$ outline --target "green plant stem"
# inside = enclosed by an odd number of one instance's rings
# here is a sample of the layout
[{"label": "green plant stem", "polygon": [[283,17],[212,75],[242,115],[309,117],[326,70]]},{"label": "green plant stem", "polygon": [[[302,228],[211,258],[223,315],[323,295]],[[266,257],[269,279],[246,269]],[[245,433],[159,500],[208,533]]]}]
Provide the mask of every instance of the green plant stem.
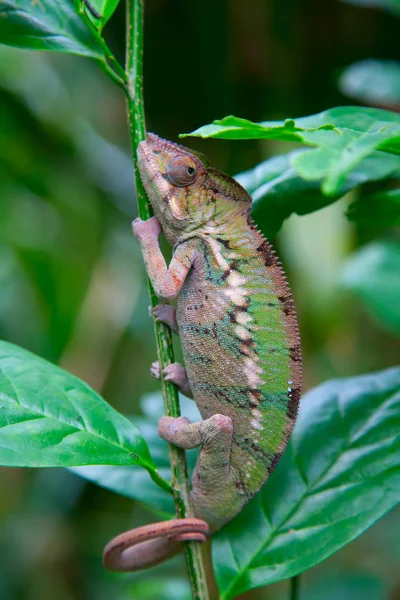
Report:
[{"label": "green plant stem", "polygon": [[290,600],[299,600],[299,593],[300,575],[299,575],[292,577],[290,580]]},{"label": "green plant stem", "polygon": [[[143,15],[144,11],[143,0],[127,0],[127,45],[126,64],[127,82],[126,91],[129,123],[135,167],[135,177],[139,215],[144,221],[153,215],[136,165],[136,156],[138,144],[146,138],[143,101]],[[174,491],[174,499],[177,518],[194,517],[190,499],[190,487],[185,452],[169,444],[169,450],[172,473],[172,487]],[[209,598],[204,566],[199,542],[186,543],[186,563],[192,589],[192,597],[197,600],[205,600]],[[171,332],[166,325],[154,321],[158,358],[162,374],[164,367],[174,362]],[[174,417],[180,416],[180,406],[176,386],[166,381],[162,376],[161,381],[164,404],[165,414]],[[152,308],[156,306],[158,301],[150,282],[148,282],[150,301]]]}]

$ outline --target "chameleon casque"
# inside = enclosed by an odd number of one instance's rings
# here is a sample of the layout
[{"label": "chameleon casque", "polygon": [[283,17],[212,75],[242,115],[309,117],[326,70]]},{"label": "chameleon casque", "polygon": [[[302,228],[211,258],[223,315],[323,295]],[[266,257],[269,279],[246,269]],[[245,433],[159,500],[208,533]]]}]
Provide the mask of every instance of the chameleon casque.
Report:
[{"label": "chameleon casque", "polygon": [[[297,320],[290,291],[285,276],[272,248],[257,229],[250,216],[251,198],[238,182],[208,165],[203,157],[182,146],[148,133],[147,139],[138,146],[138,164],[141,177],[156,216],[144,222],[137,218],[133,223],[133,231],[140,243],[148,275],[157,295],[169,301],[177,299],[176,319],[172,305],[160,304],[155,309],[156,318],[169,324],[180,336],[186,369],[176,363],[165,368],[164,376],[195,401],[203,418],[201,422],[191,423],[185,418],[162,417],[159,422],[159,434],[165,440],[184,449],[201,447],[192,483],[192,498],[196,519],[178,519],[136,529],[119,536],[109,543],[104,552],[104,566],[114,570],[137,570],[160,562],[182,549],[184,540],[203,539],[206,532],[213,533],[233,518],[260,489],[277,463],[287,444],[298,410],[301,382],[301,353]],[[168,268],[159,247],[158,237],[162,230],[175,251]],[[159,368],[156,362],[152,367],[152,374],[159,377]]]}]

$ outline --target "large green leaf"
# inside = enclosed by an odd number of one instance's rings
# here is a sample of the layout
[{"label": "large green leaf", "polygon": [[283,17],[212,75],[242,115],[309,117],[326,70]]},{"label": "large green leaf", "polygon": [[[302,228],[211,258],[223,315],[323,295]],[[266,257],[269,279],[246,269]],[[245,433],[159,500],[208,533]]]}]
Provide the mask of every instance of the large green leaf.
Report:
[{"label": "large green leaf", "polygon": [[[102,487],[139,502],[145,505],[162,519],[171,518],[175,513],[172,496],[163,489],[159,487],[150,479],[145,471],[139,467],[115,466],[103,466],[87,466],[71,467],[69,470],[83,478]],[[165,467],[158,469],[158,473],[165,479],[168,480],[170,476],[170,469]],[[167,448],[164,455],[168,458]],[[151,451],[153,449],[150,444]]]},{"label": "large green leaf", "polygon": [[342,74],[339,81],[339,86],[343,94],[366,103],[386,107],[400,106],[400,63],[396,61],[370,59],[355,63],[346,68]]},{"label": "large green leaf", "polygon": [[341,277],[342,285],[360,298],[372,314],[392,330],[400,333],[400,243],[385,241],[378,241],[366,245],[350,256],[344,265]]},{"label": "large green leaf", "polygon": [[[69,469],[74,473],[100,486],[144,504],[162,518],[172,517],[175,511],[172,496],[156,485],[140,467],[130,466],[82,466]],[[171,476],[169,461],[169,455],[166,443],[158,436],[157,423],[156,419],[140,417],[135,417],[135,423],[139,428],[149,447],[159,473],[164,479],[169,480]],[[160,394],[160,407],[162,412],[162,398]]]},{"label": "large green leaf", "polygon": [[327,196],[322,193],[320,185],[322,180],[311,181],[303,179],[297,174],[293,165],[298,154],[311,151],[304,150],[276,156],[261,163],[252,169],[234,176],[252,196],[253,200],[252,215],[268,239],[273,239],[280,228],[284,220],[293,213],[304,215],[312,212],[330,204],[348,191],[365,182],[387,178],[400,172],[400,157],[377,151],[363,159],[354,171],[348,175],[344,184],[336,196]]},{"label": "large green leaf", "polygon": [[222,599],[230,599],[248,590],[294,576],[320,562],[352,540],[400,501],[400,367],[378,373],[326,382],[304,395],[299,416],[289,446],[277,468],[261,491],[245,508],[240,515],[217,535],[213,543],[213,562]]},{"label": "large green leaf", "polygon": [[336,195],[345,183],[347,176],[356,169],[360,163],[375,150],[381,150],[400,155],[400,114],[379,109],[354,107],[338,107],[307,117],[277,121],[255,123],[231,116],[202,127],[188,135],[205,138],[244,139],[276,139],[286,141],[296,141],[317,147],[311,151],[300,153],[293,158],[292,163],[296,171],[302,178],[313,181],[322,179],[322,189],[325,194]]},{"label": "large green leaf", "polygon": [[96,37],[76,14],[72,0],[3,0],[0,4],[0,43],[21,48],[70,53],[91,57],[104,60],[104,53]]},{"label": "large green leaf", "polygon": [[75,0],[75,4],[79,6],[79,11],[84,11],[93,24],[101,31],[101,30],[113,14],[120,0]]},{"label": "large green leaf", "polygon": [[139,431],[124,417],[113,409],[95,392],[87,385],[72,375],[18,347],[0,340],[0,464],[6,466],[47,467],[62,467],[84,465],[140,465],[148,470],[151,476],[167,489],[169,484],[160,478],[145,441]]},{"label": "large green leaf", "polygon": [[347,213],[349,220],[353,221],[365,227],[385,227],[400,226],[400,189],[392,189],[390,190],[384,190],[368,195],[362,195],[354,202],[349,207]]},{"label": "large green leaf", "polygon": [[[84,466],[69,469],[74,473],[100,486],[144,504],[159,516],[163,518],[170,517],[175,513],[173,501],[171,495],[159,487],[138,467],[114,466]],[[135,417],[135,423],[139,428],[151,450],[151,454],[157,466],[159,474],[167,480],[171,477],[169,458],[166,442],[158,436],[158,420],[164,413],[163,399],[160,393],[154,394],[146,394],[141,400],[141,406],[145,417]],[[181,396],[180,401],[182,413],[194,422],[202,419],[193,401]],[[190,470],[192,471],[195,463],[197,452],[186,452]]]},{"label": "large green leaf", "polygon": [[346,569],[344,564],[340,571],[336,570],[330,571],[329,566],[325,569],[314,578],[311,582],[307,582],[306,589],[300,595],[307,600],[366,600],[388,600],[390,597],[390,583],[379,575],[379,567],[370,570],[366,564],[363,569],[354,565],[351,569]]},{"label": "large green leaf", "polygon": [[289,217],[292,213],[305,214],[312,212],[335,201],[339,196],[327,197],[321,192],[320,181],[307,181],[299,177],[292,165],[293,158],[301,151],[296,151],[288,154],[275,156],[261,163],[254,168],[234,176],[237,180],[249,193],[253,198],[252,211],[252,216],[264,234],[269,239],[273,239],[281,227],[285,219]]},{"label": "large green leaf", "polygon": [[342,0],[342,1],[362,7],[369,8],[369,7],[376,8],[380,8],[387,11],[395,14],[400,16],[400,0]]}]

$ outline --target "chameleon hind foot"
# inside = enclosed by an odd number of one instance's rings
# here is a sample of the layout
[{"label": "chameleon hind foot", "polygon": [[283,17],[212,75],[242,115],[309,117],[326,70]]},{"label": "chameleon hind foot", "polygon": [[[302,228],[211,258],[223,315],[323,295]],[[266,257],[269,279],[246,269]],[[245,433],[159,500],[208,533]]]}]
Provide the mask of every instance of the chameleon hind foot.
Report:
[{"label": "chameleon hind foot", "polygon": [[[179,391],[184,395],[190,398],[194,398],[192,392],[186,371],[183,366],[178,363],[171,363],[173,364],[166,366],[163,372],[165,380],[173,383],[177,386]],[[160,371],[160,366],[158,361],[152,363],[150,370],[151,375],[157,379],[160,379],[161,374]]]},{"label": "chameleon hind foot", "polygon": [[209,527],[203,520],[193,518],[176,519],[144,526],[122,533],[110,541],[106,546],[103,553],[103,564],[106,569],[117,572],[136,571],[148,568],[160,563],[170,558],[183,550],[182,542],[189,541],[205,542]]},{"label": "chameleon hind foot", "polygon": [[176,310],[173,306],[166,304],[159,304],[153,308],[150,307],[149,310],[150,316],[154,316],[156,321],[164,323],[169,326],[174,333],[178,334],[178,326],[176,318]]},{"label": "chameleon hind foot", "polygon": [[216,414],[205,420],[194,423],[185,418],[161,417],[158,429],[160,437],[172,444],[184,449],[201,448],[193,475],[191,497],[196,517],[203,519],[209,524],[211,533],[219,530],[229,519],[230,509],[236,514],[240,511],[246,501],[245,491],[237,493],[244,488],[237,468],[231,466],[233,425],[230,417],[220,414]]},{"label": "chameleon hind foot", "polygon": [[212,489],[216,482],[226,478],[229,473],[233,426],[231,418],[221,414],[216,414],[211,417],[200,422],[192,423],[185,417],[174,418],[164,416],[159,420],[158,433],[166,441],[185,450],[201,447],[194,475],[194,482],[200,480],[202,487]]}]

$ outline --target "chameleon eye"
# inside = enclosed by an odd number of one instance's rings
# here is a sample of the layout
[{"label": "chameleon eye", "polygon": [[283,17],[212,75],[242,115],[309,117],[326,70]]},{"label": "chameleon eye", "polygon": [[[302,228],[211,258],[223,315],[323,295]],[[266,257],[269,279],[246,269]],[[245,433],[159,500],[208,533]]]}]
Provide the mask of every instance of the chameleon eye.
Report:
[{"label": "chameleon eye", "polygon": [[194,183],[198,176],[198,168],[195,159],[187,155],[177,155],[170,160],[167,166],[167,176],[170,182],[175,186],[182,187],[190,185]]}]

